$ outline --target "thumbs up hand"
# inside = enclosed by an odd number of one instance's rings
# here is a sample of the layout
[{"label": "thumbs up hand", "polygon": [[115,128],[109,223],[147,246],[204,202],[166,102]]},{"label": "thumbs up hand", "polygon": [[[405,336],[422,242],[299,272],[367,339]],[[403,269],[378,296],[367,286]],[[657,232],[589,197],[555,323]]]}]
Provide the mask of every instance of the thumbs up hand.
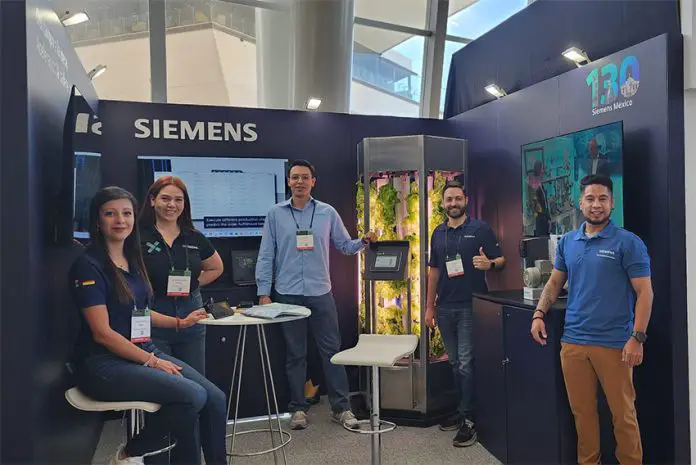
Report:
[{"label": "thumbs up hand", "polygon": [[479,255],[473,257],[473,266],[479,270],[486,271],[491,269],[491,262],[488,258],[484,252],[483,247],[480,247],[479,251]]}]

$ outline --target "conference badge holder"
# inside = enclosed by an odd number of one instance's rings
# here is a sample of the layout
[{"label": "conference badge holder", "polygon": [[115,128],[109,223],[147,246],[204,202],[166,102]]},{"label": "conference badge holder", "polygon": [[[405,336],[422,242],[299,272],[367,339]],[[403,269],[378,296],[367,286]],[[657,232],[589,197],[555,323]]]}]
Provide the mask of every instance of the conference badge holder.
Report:
[{"label": "conference badge holder", "polygon": [[298,230],[296,236],[297,251],[310,251],[314,249],[313,235],[310,231],[302,230]]},{"label": "conference badge holder", "polygon": [[186,297],[190,294],[191,278],[191,274],[190,270],[179,271],[175,270],[171,270],[168,277],[167,296],[172,297]]},{"label": "conference badge holder", "polygon": [[464,275],[464,271],[462,259],[460,254],[456,254],[455,258],[448,259],[446,262],[446,266],[448,277],[452,278]]},{"label": "conference badge holder", "polygon": [[131,342],[136,343],[143,343],[151,341],[151,313],[149,307],[145,307],[144,309],[139,309],[134,305],[132,313],[131,324]]}]

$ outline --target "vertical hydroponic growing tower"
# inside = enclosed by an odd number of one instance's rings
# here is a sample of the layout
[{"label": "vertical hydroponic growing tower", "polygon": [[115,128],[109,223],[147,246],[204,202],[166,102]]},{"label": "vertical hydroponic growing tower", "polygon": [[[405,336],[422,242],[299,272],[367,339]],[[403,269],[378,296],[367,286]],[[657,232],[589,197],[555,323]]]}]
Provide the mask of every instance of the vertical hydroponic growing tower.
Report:
[{"label": "vertical hydroponic growing tower", "polygon": [[[409,281],[365,281],[364,264],[360,263],[360,327],[363,332],[377,334],[415,334],[419,336],[419,346],[412,360],[404,360],[394,368],[382,369],[381,376],[383,417],[404,423],[429,423],[436,416],[453,408],[455,400],[451,372],[439,334],[420,326],[425,317],[427,272],[430,237],[434,228],[443,222],[446,217],[441,206],[441,192],[446,180],[456,178],[466,184],[467,168],[467,140],[420,135],[408,136],[367,138],[358,144],[358,183],[356,195],[359,233],[371,230],[378,232],[381,240],[406,240],[410,243]],[[407,299],[409,284],[411,297]]]}]

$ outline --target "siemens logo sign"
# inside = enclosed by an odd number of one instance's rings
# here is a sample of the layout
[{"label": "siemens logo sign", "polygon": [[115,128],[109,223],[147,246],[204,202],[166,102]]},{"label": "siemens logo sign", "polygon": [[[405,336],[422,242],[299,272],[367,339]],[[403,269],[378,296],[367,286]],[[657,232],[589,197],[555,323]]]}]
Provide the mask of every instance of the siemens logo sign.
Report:
[{"label": "siemens logo sign", "polygon": [[258,139],[255,123],[202,122],[192,122],[186,121],[150,119],[141,118],[134,121],[135,131],[135,138],[144,139],[149,138],[175,140],[192,140],[253,142]]},{"label": "siemens logo sign", "polygon": [[[246,142],[255,142],[258,138],[256,123],[201,122],[151,119],[141,118],[134,121],[134,137],[140,139],[152,138],[157,139],[180,140],[223,141]],[[96,116],[85,113],[77,113],[74,130],[76,134],[85,134],[102,135],[102,123]]]}]

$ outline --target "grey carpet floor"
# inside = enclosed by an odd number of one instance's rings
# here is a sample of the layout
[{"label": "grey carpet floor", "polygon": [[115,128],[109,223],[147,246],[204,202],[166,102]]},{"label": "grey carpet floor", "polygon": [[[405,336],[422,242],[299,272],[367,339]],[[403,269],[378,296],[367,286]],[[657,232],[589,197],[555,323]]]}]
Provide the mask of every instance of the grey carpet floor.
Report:
[{"label": "grey carpet floor", "polygon": [[[303,431],[290,431],[287,422],[283,422],[283,429],[290,432],[292,440],[286,448],[287,463],[301,465],[321,465],[326,464],[347,465],[370,464],[370,436],[352,433],[332,422],[324,398],[322,403],[313,407],[309,415],[310,427]],[[479,444],[466,448],[454,448],[451,442],[455,432],[443,432],[434,426],[429,428],[398,427],[393,431],[382,436],[382,463],[386,465],[395,464],[431,465],[452,464],[492,465],[501,463]],[[119,420],[106,422],[97,450],[93,459],[93,465],[106,464],[124,438],[124,429]],[[242,435],[235,441],[235,452],[241,453],[270,448],[271,442],[268,433]],[[241,465],[266,465],[274,463],[273,454],[254,457],[235,457],[233,463]],[[240,425],[239,431],[269,427],[267,422]],[[279,463],[283,463],[282,454],[279,454]]]}]

